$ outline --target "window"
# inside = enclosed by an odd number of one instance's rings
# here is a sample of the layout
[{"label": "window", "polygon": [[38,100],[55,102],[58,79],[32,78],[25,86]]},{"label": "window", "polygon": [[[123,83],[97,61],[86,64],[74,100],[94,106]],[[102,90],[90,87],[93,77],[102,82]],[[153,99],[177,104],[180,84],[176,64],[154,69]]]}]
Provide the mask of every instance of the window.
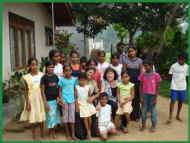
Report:
[{"label": "window", "polygon": [[34,22],[32,21],[17,15],[12,13],[9,13],[9,24],[10,42],[10,46],[11,62],[11,66],[12,70],[15,70],[23,68],[27,65],[28,58],[35,57],[34,31]]},{"label": "window", "polygon": [[53,44],[53,32],[51,28],[47,27],[45,27],[45,34],[46,40],[45,38],[46,42],[46,46],[52,46]]}]

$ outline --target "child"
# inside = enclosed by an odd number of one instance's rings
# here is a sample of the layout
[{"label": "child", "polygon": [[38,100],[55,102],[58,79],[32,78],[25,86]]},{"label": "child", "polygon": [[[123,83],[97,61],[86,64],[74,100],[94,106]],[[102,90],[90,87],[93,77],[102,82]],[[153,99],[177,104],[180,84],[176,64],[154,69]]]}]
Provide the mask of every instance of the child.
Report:
[{"label": "child", "polygon": [[125,117],[127,121],[127,128],[124,129],[124,132],[127,133],[129,132],[128,127],[129,129],[130,118],[130,114],[132,111],[132,100],[134,97],[134,84],[129,81],[130,79],[130,78],[127,72],[125,71],[124,70],[121,74],[122,82],[118,84],[118,89],[119,95],[118,93],[119,97],[118,96],[119,102],[118,109],[116,113],[116,114],[122,116],[120,115],[125,115]]},{"label": "child", "polygon": [[138,79],[139,75],[143,72],[143,68],[142,59],[138,58],[137,55],[137,49],[135,47],[131,46],[128,49],[128,57],[126,63],[126,65],[127,71],[130,77],[130,82],[134,83],[135,85],[135,96],[132,102],[133,110],[131,114],[131,120],[138,121],[140,118],[141,112],[140,107],[140,103],[139,88],[139,84],[140,84]]},{"label": "child", "polygon": [[[59,89],[59,95],[58,102],[62,107],[63,116],[62,116],[66,133],[66,136],[68,139],[69,140],[72,138],[74,140],[78,139],[75,136],[75,100],[76,98],[75,87],[77,80],[75,77],[72,77],[72,70],[70,65],[65,65],[64,68],[64,76],[60,78],[60,79],[58,84],[60,88]],[[69,130],[69,126],[71,129],[71,138],[70,137],[69,134],[70,136]]]},{"label": "child", "polygon": [[106,55],[104,51],[99,51],[98,54],[98,64],[97,69],[100,71],[101,75],[101,79],[103,79],[103,76],[105,71],[109,66],[109,62],[108,64],[105,60],[105,55]]},{"label": "child", "polygon": [[146,115],[149,110],[151,112],[151,116],[152,126],[150,129],[150,132],[155,132],[157,121],[157,113],[156,108],[157,98],[158,90],[161,79],[159,74],[155,72],[153,72],[153,62],[149,60],[150,61],[146,61],[145,59],[144,64],[145,72],[140,75],[139,77],[140,83],[141,81],[140,87],[141,93],[142,111],[142,126],[140,130],[140,131],[144,131],[144,130],[146,127]]},{"label": "child", "polygon": [[55,131],[55,126],[60,122],[59,118],[60,118],[58,111],[57,100],[57,98],[59,94],[58,82],[59,80],[57,76],[53,73],[54,67],[53,62],[49,61],[46,64],[46,74],[42,77],[41,82],[41,93],[44,99],[45,107],[47,112],[46,117],[47,115],[47,123],[49,131],[49,137],[54,139],[56,138]]},{"label": "child", "polygon": [[99,70],[97,68],[97,64],[96,60],[90,59],[87,64],[87,65],[90,69],[91,67],[95,69],[95,74],[94,72],[93,78],[96,82],[99,89],[101,88],[101,74]]},{"label": "child", "polygon": [[112,121],[111,120],[111,113],[112,115],[111,108],[111,107],[108,103],[107,105],[108,100],[108,96],[107,93],[103,92],[104,93],[100,93],[99,102],[100,100],[100,105],[98,108],[97,106],[98,126],[101,139],[104,141],[106,141],[108,138],[108,133],[112,134],[116,134],[117,132],[115,127]]},{"label": "child", "polygon": [[25,85],[25,104],[24,109],[21,115],[20,120],[23,121],[29,121],[30,125],[31,123],[32,131],[32,137],[34,140],[38,140],[36,137],[36,132],[38,127],[40,127],[40,134],[42,138],[44,137],[43,124],[43,123],[46,119],[44,106],[43,99],[40,92],[40,81],[43,75],[43,73],[39,72],[38,69],[38,63],[37,59],[33,58],[32,58],[28,60],[29,69],[29,73],[23,76],[24,81]]},{"label": "child", "polygon": [[54,74],[55,74],[60,78],[63,74],[63,66],[60,62],[60,54],[58,50],[53,49],[53,50],[50,51],[49,56],[50,60],[54,63]]},{"label": "child", "polygon": [[96,113],[96,110],[92,103],[94,99],[94,95],[92,98],[90,88],[87,84],[87,78],[86,73],[80,73],[78,78],[79,82],[79,85],[76,86],[77,101],[78,101],[80,117],[83,119],[84,124],[87,134],[87,138],[90,139],[91,139],[91,116]]},{"label": "child", "polygon": [[117,72],[118,76],[118,80],[120,81],[121,80],[121,76],[122,68],[123,68],[122,64],[119,63],[119,56],[116,52],[115,54],[112,54],[111,58],[111,62],[110,67],[112,68]]},{"label": "child", "polygon": [[60,52],[60,62],[62,65],[64,67],[66,60],[65,54],[61,51]]},{"label": "child", "polygon": [[107,68],[105,72],[103,77],[104,79],[103,83],[102,81],[101,92],[106,92],[108,95],[108,103],[111,107],[112,111],[112,118],[114,122],[115,120],[116,112],[118,107],[117,102],[118,96],[118,92],[117,81],[118,77],[117,72],[113,69],[109,67],[110,68]]},{"label": "child", "polygon": [[180,113],[182,106],[183,103],[186,99],[186,91],[187,87],[186,78],[188,75],[188,66],[185,62],[186,59],[186,55],[184,54],[180,54],[178,58],[178,62],[174,63],[171,67],[169,71],[169,74],[172,75],[171,88],[171,94],[170,111],[169,118],[167,122],[168,124],[172,122],[172,117],[175,101],[176,103],[176,99],[178,99],[178,106],[176,118],[179,121],[183,121],[180,118]]},{"label": "child", "polygon": [[87,58],[84,56],[80,58],[80,72],[86,72],[87,64]]},{"label": "child", "polygon": [[70,56],[70,61],[71,59],[70,63],[72,70],[72,76],[77,77],[78,77],[78,76],[80,72],[79,56],[79,55],[77,51],[71,51]]},{"label": "child", "polygon": [[96,81],[93,79],[93,75],[95,74],[96,69],[91,67],[90,69],[90,67],[86,69],[87,78],[88,84],[90,87],[90,89],[93,95],[96,95],[99,91]]}]

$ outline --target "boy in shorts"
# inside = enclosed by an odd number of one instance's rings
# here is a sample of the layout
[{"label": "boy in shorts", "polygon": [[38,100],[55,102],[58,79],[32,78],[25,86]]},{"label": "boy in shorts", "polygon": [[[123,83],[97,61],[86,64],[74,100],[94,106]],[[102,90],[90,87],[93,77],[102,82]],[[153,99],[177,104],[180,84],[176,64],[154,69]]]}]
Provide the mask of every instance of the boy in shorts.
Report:
[{"label": "boy in shorts", "polygon": [[169,71],[169,74],[172,75],[171,88],[171,93],[170,97],[171,97],[169,118],[166,123],[169,124],[172,122],[172,117],[173,113],[174,105],[176,101],[177,99],[178,101],[178,106],[176,118],[178,121],[182,121],[180,117],[180,110],[181,112],[183,102],[186,100],[186,90],[187,86],[186,79],[188,75],[188,66],[185,62],[185,61],[187,57],[185,53],[178,55],[178,61],[172,65]]}]

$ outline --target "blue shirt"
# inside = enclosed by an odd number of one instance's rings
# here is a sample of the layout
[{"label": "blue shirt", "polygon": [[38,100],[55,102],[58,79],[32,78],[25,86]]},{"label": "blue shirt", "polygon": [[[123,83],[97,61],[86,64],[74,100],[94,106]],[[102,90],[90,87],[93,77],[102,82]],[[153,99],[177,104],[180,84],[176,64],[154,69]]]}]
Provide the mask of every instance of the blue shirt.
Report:
[{"label": "blue shirt", "polygon": [[71,79],[64,78],[66,77],[61,77],[58,84],[62,89],[62,99],[64,103],[74,103],[75,101],[74,92],[75,86],[77,82],[77,78],[73,77],[69,78]]}]

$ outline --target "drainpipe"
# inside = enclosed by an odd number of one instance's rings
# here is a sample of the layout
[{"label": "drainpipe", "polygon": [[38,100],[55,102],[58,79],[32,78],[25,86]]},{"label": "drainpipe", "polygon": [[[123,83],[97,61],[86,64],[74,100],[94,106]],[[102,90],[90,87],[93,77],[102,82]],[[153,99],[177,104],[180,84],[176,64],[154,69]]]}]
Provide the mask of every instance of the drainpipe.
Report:
[{"label": "drainpipe", "polygon": [[51,3],[51,8],[52,6],[51,10],[52,8],[52,28],[53,34],[52,32],[53,36],[53,50],[55,47],[55,28],[54,30],[55,26],[54,11],[54,3]]}]

